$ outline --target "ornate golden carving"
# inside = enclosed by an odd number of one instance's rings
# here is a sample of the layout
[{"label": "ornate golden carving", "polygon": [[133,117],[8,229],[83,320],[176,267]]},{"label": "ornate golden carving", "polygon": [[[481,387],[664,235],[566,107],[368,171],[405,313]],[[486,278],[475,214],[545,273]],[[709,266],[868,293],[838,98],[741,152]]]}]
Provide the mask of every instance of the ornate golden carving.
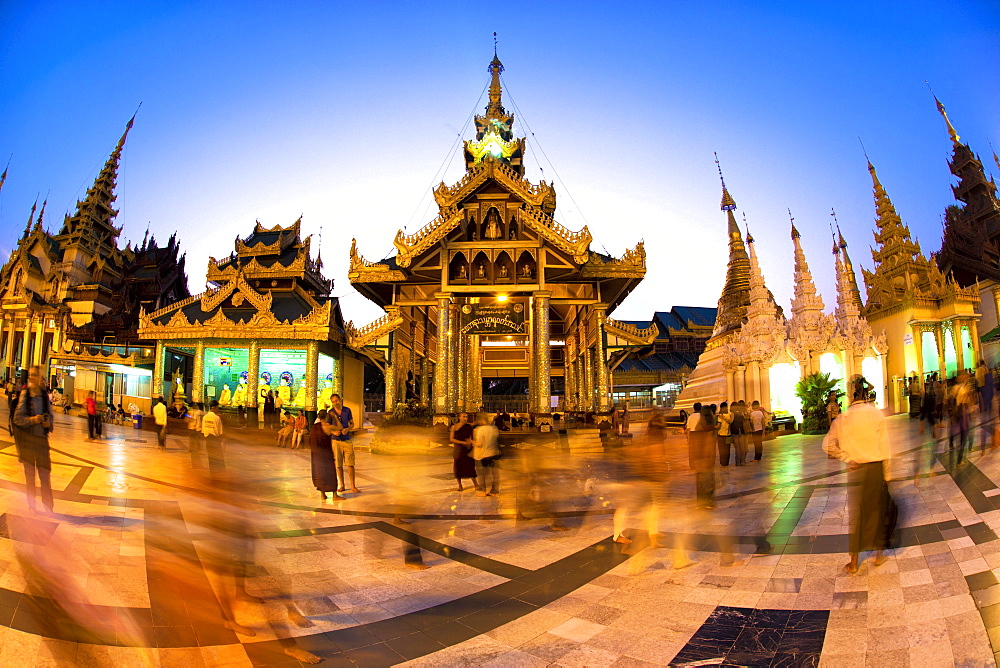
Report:
[{"label": "ornate golden carving", "polygon": [[619,337],[627,340],[636,345],[651,345],[658,335],[658,329],[655,323],[644,329],[640,329],[634,325],[627,323],[608,317],[604,318],[604,328],[607,332]]},{"label": "ornate golden carving", "polygon": [[268,292],[262,294],[253,289],[247,282],[242,272],[238,272],[226,285],[217,290],[204,293],[201,302],[201,310],[208,313],[221,305],[228,297],[236,292],[242,296],[260,311],[269,311],[273,302],[272,294]]},{"label": "ornate golden carving", "polygon": [[454,207],[489,178],[494,178],[528,204],[544,208],[555,208],[555,192],[553,186],[542,180],[537,186],[521,176],[505,162],[489,156],[468,170],[464,177],[450,187],[442,183],[433,191],[436,203],[443,209],[449,209]]},{"label": "ornate golden carving", "polygon": [[345,326],[348,346],[357,350],[369,345],[401,326],[404,320],[397,306],[388,306],[386,314],[359,329],[353,325],[353,321],[349,321]]},{"label": "ornate golden carving", "polygon": [[464,212],[449,210],[442,213],[429,223],[412,235],[404,235],[402,230],[398,231],[393,243],[397,250],[397,264],[401,267],[408,267],[414,258],[419,254],[442,240],[446,234],[464,219]]},{"label": "ornate golden carving", "polygon": [[516,210],[516,217],[519,223],[527,224],[544,238],[558,248],[574,256],[574,261],[583,265],[589,257],[589,248],[592,238],[588,228],[584,226],[580,231],[574,232],[555,221],[552,217],[533,207],[524,207]]}]

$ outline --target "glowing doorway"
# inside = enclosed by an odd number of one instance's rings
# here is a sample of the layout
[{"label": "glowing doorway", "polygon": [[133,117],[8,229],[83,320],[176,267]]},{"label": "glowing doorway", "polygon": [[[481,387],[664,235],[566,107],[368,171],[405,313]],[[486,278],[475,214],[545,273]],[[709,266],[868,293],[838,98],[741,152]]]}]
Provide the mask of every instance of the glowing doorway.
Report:
[{"label": "glowing doorway", "polygon": [[885,408],[885,382],[883,374],[881,360],[877,357],[865,357],[862,361],[861,368],[862,376],[874,387],[875,399],[875,405],[879,408]]},{"label": "glowing doorway", "polygon": [[773,364],[769,370],[769,379],[771,395],[770,399],[772,412],[779,415],[788,414],[793,416],[798,424],[802,422],[801,407],[801,402],[795,394],[795,388],[801,377],[801,370],[798,362]]}]

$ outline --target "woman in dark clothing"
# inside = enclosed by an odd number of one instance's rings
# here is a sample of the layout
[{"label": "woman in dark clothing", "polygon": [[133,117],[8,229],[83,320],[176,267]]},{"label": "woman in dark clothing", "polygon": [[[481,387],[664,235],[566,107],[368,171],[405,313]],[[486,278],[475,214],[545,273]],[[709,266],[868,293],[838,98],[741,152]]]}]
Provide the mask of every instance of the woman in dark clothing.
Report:
[{"label": "woman in dark clothing", "polygon": [[264,415],[264,424],[266,429],[274,428],[273,427],[276,421],[275,419],[276,409],[274,395],[272,391],[268,391],[264,399],[263,413]]},{"label": "woman in dark clothing", "polygon": [[312,473],[312,478],[314,485],[321,493],[322,500],[326,500],[328,491],[332,493],[332,499],[337,500],[342,498],[337,493],[338,483],[331,437],[329,433],[333,429],[326,422],[327,410],[320,410],[317,416],[317,421],[311,426],[310,435],[310,442]]},{"label": "woman in dark clothing", "polygon": [[468,413],[459,413],[459,421],[450,428],[450,440],[454,445],[454,475],[458,483],[458,491],[463,491],[462,478],[471,478],[476,489],[479,489],[476,473],[475,462],[470,455],[473,444],[472,439],[474,428],[468,421]]}]

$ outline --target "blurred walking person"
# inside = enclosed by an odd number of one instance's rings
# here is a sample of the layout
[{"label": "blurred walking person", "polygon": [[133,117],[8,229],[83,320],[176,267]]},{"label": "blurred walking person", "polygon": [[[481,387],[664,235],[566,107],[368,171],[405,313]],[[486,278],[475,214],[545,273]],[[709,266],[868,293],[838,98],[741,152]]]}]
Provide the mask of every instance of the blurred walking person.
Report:
[{"label": "blurred walking person", "polygon": [[[964,461],[967,444],[971,450],[970,435],[970,423],[977,401],[969,374],[963,370],[958,375],[949,391],[948,402],[948,409],[950,417],[949,448],[952,452],[954,466],[960,466]],[[959,439],[957,457],[954,452],[954,442],[956,435]]]},{"label": "blurred walking person", "polygon": [[740,400],[730,406],[731,418],[729,428],[735,450],[735,462],[736,466],[744,466],[747,462],[747,433],[749,425],[744,401]]},{"label": "blurred walking person", "polygon": [[449,438],[454,447],[453,456],[453,472],[457,482],[459,492],[463,491],[462,478],[471,478],[475,489],[479,489],[475,460],[470,456],[473,446],[473,439],[474,427],[468,421],[468,413],[463,412],[458,415],[458,422],[450,428]]},{"label": "blurred walking person", "polygon": [[158,427],[158,446],[161,450],[165,450],[165,445],[166,441],[168,420],[167,413],[167,407],[163,397],[159,397],[155,402],[153,408],[153,414],[155,422]]},{"label": "blurred walking person", "polygon": [[[696,506],[700,509],[709,509],[714,508],[715,480],[714,462],[717,449],[716,440],[716,421],[709,406],[704,406],[698,414],[693,414],[689,420],[688,444],[689,456],[689,466],[695,472],[696,494]],[[699,420],[692,424],[695,417]]]},{"label": "blurred walking person", "polygon": [[95,391],[89,390],[85,400],[85,405],[87,418],[88,440],[93,440],[100,437],[100,417],[98,414]]},{"label": "blurred walking person", "polygon": [[[733,439],[730,430],[733,419],[733,414],[729,412],[728,406],[728,402],[722,402],[719,409],[719,413],[716,418],[719,426],[717,433],[717,441],[719,453],[719,461],[721,466],[728,467],[731,458],[732,450],[732,443]],[[737,465],[743,464],[739,460],[739,456],[737,451]]]},{"label": "blurred walking person", "polygon": [[35,365],[29,368],[27,387],[21,391],[13,419],[16,450],[25,473],[27,503],[30,510],[35,512],[35,478],[37,474],[42,502],[50,514],[55,511],[50,479],[51,473],[51,465],[48,435],[52,430],[52,419],[48,393],[43,385],[42,371],[39,366]]},{"label": "blurred walking person", "polygon": [[892,503],[887,484],[890,455],[885,419],[880,410],[865,400],[863,394],[856,392],[848,409],[834,423],[822,443],[823,450],[846,463],[850,476],[850,513],[851,531],[849,539],[850,562],[844,568],[850,574],[857,573],[860,552],[876,550],[875,566],[884,563],[888,536],[891,531],[889,519]]},{"label": "blurred walking person", "polygon": [[488,423],[484,415],[474,431],[473,436],[474,447],[472,456],[475,461],[477,477],[480,482],[480,489],[477,496],[499,496],[500,488],[499,470],[496,464],[500,456],[499,441],[499,430],[493,425]]},{"label": "blurred walking person", "polygon": [[760,462],[762,458],[763,448],[763,438],[764,432],[768,418],[768,412],[761,405],[759,401],[756,400],[752,402],[751,409],[749,416],[751,428],[751,438],[754,448],[754,461]]}]

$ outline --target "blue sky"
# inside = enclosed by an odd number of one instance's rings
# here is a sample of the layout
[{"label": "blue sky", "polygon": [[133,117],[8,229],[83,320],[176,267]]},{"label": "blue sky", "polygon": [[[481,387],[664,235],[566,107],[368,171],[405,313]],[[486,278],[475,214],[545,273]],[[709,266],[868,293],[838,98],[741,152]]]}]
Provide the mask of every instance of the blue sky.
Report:
[{"label": "blue sky", "polygon": [[860,137],[900,213],[927,253],[939,248],[942,210],[951,203],[950,142],[924,81],[929,79],[962,136],[996,175],[988,141],[1000,146],[1000,5],[993,2],[935,3],[504,3],[495,7],[470,3],[115,3],[7,1],[0,8],[0,158],[12,156],[8,180],[0,196],[0,250],[7,257],[37,195],[49,197],[48,222],[55,227],[92,182],[137,106],[143,102],[125,152],[118,190],[124,237],[140,241],[147,226],[162,241],[175,229],[187,254],[191,290],[201,292],[208,255],[228,255],[236,236],[249,234],[256,218],[268,225],[303,219],[305,233],[322,233],[323,258],[347,317],[363,324],[380,313],[351,289],[345,275],[351,237],[372,261],[389,253],[396,229],[413,231],[435,216],[428,197],[431,184],[461,178],[461,158],[448,154],[470,113],[481,110],[494,29],[505,68],[505,104],[523,112],[515,128],[529,135],[528,178],[555,180],[560,199],[556,218],[573,230],[588,223],[598,249],[617,255],[644,238],[649,266],[646,279],[617,312],[618,318],[640,319],[676,304],[714,306],[725,276],[725,228],[713,151],[718,151],[730,190],[750,223],[768,285],[786,308],[791,295],[792,253],[786,209],[791,208],[816,280],[829,308],[835,301],[828,221],[834,207],[856,264],[870,267],[874,207]]}]

